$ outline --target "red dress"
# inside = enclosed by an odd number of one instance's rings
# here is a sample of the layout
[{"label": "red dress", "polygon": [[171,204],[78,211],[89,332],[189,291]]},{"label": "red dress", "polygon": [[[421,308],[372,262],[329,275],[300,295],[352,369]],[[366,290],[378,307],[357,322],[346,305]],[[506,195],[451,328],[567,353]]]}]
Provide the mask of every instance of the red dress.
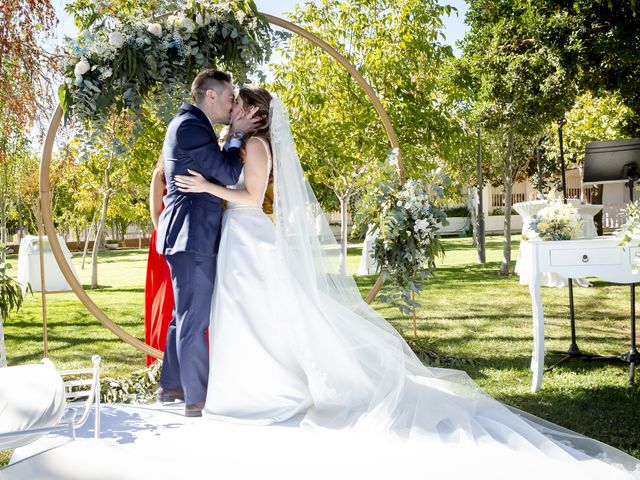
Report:
[{"label": "red dress", "polygon": [[[145,290],[145,340],[147,344],[164,352],[168,326],[172,318],[174,302],[170,272],[168,265],[163,255],[157,253],[155,246],[157,233],[154,228],[151,237],[149,249]],[[147,354],[147,366],[151,365],[157,359]]]}]

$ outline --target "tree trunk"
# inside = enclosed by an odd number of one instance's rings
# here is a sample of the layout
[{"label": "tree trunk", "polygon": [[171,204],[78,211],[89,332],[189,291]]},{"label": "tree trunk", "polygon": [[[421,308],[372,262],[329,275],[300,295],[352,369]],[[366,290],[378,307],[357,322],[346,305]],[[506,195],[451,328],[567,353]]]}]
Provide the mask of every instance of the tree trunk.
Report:
[{"label": "tree trunk", "polygon": [[77,225],[73,227],[74,241],[75,239],[76,246],[75,250],[79,250],[80,248],[80,239],[81,229],[77,227]]},{"label": "tree trunk", "polygon": [[3,184],[0,188],[0,263],[5,263],[6,259],[6,251],[5,249],[7,241],[6,234],[6,211],[5,213],[6,205],[5,190],[7,183],[7,178],[6,165],[3,165]]},{"label": "tree trunk", "polygon": [[0,367],[7,367],[6,354],[5,339],[3,327],[3,319],[1,315],[0,316]]},{"label": "tree trunk", "polygon": [[478,197],[477,208],[477,238],[478,242],[477,246],[478,260],[479,264],[486,264],[485,231],[485,221],[483,203],[483,187],[484,181],[483,177],[482,162],[481,135],[479,128],[477,131],[478,140],[477,151],[477,193]]},{"label": "tree trunk", "polygon": [[23,235],[23,227],[22,210],[22,206],[21,197],[19,194],[18,199],[18,229],[19,235],[18,242],[22,241]]},{"label": "tree trunk", "polygon": [[105,231],[108,207],[111,193],[109,173],[110,174],[111,159],[110,158],[104,173],[104,192],[101,216],[96,233],[92,255],[92,267],[91,288],[94,289],[98,287],[98,276],[97,265],[98,255]]},{"label": "tree trunk", "polygon": [[100,220],[97,228],[92,255],[92,265],[91,288],[94,289],[98,287],[98,274],[97,267],[98,251],[99,253],[102,238],[105,232],[105,224],[110,194],[107,190],[104,195],[103,199],[102,212]]},{"label": "tree trunk", "polygon": [[504,223],[503,246],[503,257],[499,273],[501,275],[506,276],[510,274],[511,248],[511,200],[513,179],[512,178],[512,160],[514,139],[514,135],[511,129],[508,130],[508,136],[507,153],[505,157],[504,172]]},{"label": "tree trunk", "polygon": [[350,196],[349,194],[339,197],[340,202],[341,224],[341,234],[340,243],[342,256],[341,269],[341,273],[346,274],[347,245],[348,235],[348,215]]},{"label": "tree trunk", "polygon": [[[93,217],[91,223],[89,232],[85,235],[85,242],[83,250],[81,269],[84,270],[86,256],[88,251],[91,233],[95,233],[97,227],[96,223],[96,219],[97,211],[94,211]],[[94,243],[94,249],[95,247],[95,241]]]},{"label": "tree trunk", "polygon": [[478,247],[478,231],[477,224],[476,203],[475,199],[476,193],[476,189],[472,186],[467,187],[467,194],[468,198],[467,207],[470,213],[470,220],[472,228],[472,246],[477,249]]}]

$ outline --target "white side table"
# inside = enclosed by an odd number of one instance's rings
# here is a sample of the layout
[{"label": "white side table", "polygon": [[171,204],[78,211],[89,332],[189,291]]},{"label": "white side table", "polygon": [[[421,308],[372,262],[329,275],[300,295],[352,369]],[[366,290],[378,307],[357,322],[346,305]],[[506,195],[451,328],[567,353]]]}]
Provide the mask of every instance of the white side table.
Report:
[{"label": "white side table", "polygon": [[531,363],[533,378],[530,391],[534,392],[541,387],[544,368],[544,313],[540,291],[543,275],[547,273],[556,273],[566,278],[589,277],[597,277],[613,283],[628,284],[640,282],[640,272],[633,272],[633,265],[640,248],[636,244],[622,248],[618,246],[619,241],[617,237],[608,236],[582,240],[550,241],[533,240],[523,243],[521,248],[527,250],[527,268],[531,273],[528,284],[532,302],[533,332],[533,349]]}]

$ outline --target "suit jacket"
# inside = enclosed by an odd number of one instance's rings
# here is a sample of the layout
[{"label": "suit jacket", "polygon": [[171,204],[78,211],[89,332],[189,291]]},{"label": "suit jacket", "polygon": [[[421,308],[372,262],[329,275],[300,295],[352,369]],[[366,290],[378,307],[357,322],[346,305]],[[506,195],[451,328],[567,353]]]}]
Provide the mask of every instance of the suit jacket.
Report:
[{"label": "suit jacket", "polygon": [[198,171],[209,181],[222,185],[233,185],[238,181],[242,168],[239,148],[230,148],[226,151],[221,151],[211,124],[204,112],[194,105],[183,103],[179,111],[169,124],[163,146],[164,167],[167,184],[167,192],[164,198],[164,209],[160,216],[157,234],[156,248],[159,254],[169,255],[179,252],[190,252],[210,256],[216,255],[218,250],[222,210],[222,200],[207,193],[184,193],[179,191],[173,182],[175,175],[188,175],[187,169]]}]

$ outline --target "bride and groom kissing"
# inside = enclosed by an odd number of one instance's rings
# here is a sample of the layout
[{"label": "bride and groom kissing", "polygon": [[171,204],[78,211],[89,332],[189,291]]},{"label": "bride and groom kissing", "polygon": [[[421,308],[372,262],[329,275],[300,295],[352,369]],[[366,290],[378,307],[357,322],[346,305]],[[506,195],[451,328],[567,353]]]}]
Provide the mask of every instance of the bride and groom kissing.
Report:
[{"label": "bride and groom kissing", "polygon": [[[618,450],[505,405],[486,394],[462,371],[424,366],[395,328],[363,301],[354,279],[343,271],[342,254],[300,165],[286,111],[280,99],[261,88],[242,88],[235,99],[230,76],[208,69],[197,76],[190,89],[196,105],[184,103],[167,129],[163,150],[167,190],[157,236],[157,251],[165,256],[171,272],[175,306],[167,337],[158,398],[162,402],[185,400],[186,416],[208,416],[219,420],[267,425],[290,420],[302,427],[346,429],[434,446],[453,445],[459,453],[474,450],[482,454],[478,472],[491,473],[492,478],[511,478],[515,470],[556,479],[559,467],[585,478],[637,478],[640,461]],[[261,210],[270,177],[274,185],[274,221]],[[213,129],[213,123],[230,124],[226,141],[221,148]]]},{"label": "bride and groom kissing", "polygon": [[[247,176],[252,179],[245,187],[248,203],[263,195],[253,183],[254,177],[268,177],[266,162],[266,151],[256,152],[256,148],[269,149],[268,145],[261,142],[247,141],[242,149],[244,137],[252,134],[258,140],[264,132],[270,99],[267,91],[243,89],[242,93],[262,102],[244,109],[242,95],[236,99],[229,74],[213,70],[205,70],[196,77],[191,86],[191,95],[195,104],[184,103],[168,127],[163,147],[164,169],[167,180],[167,192],[164,198],[165,209],[160,216],[156,246],[159,253],[164,255],[170,268],[175,304],[168,330],[158,396],[160,401],[185,400],[186,416],[200,416],[206,398],[209,369],[209,350],[206,332],[208,328],[215,281],[223,210],[223,195],[211,195],[203,190],[199,191],[187,184],[191,179],[184,177],[198,172],[193,178],[198,179],[214,188],[237,184],[243,172],[243,153],[246,158]],[[229,138],[221,148],[213,128],[214,124],[229,124]],[[253,168],[262,165],[263,172],[254,175]]]}]

